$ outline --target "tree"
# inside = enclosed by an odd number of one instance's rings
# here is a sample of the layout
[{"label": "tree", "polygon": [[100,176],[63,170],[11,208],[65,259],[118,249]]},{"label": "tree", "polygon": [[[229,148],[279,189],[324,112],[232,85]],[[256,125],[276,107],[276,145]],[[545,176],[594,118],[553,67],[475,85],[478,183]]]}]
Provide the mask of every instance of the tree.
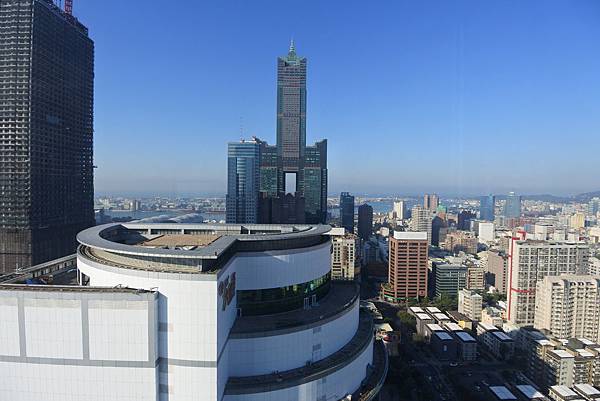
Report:
[{"label": "tree", "polygon": [[398,311],[397,315],[402,325],[408,328],[415,328],[416,326],[416,318],[412,315],[410,314],[406,311]]}]

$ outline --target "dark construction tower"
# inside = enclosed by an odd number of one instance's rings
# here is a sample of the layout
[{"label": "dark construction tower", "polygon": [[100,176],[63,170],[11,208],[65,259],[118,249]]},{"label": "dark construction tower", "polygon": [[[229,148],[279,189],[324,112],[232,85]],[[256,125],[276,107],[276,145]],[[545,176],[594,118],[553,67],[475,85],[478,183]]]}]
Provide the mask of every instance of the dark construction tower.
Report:
[{"label": "dark construction tower", "polygon": [[287,56],[279,57],[277,61],[277,146],[270,146],[263,142],[261,153],[261,180],[259,200],[259,223],[325,223],[327,215],[327,141],[323,140],[312,146],[306,146],[306,81],[307,59],[297,55],[292,41]]},{"label": "dark construction tower", "polygon": [[76,233],[94,224],[93,197],[93,109],[94,45],[85,26],[53,4],[52,0],[1,0],[0,5],[0,125],[0,271],[12,271],[17,267],[26,267],[73,253],[76,248]]}]

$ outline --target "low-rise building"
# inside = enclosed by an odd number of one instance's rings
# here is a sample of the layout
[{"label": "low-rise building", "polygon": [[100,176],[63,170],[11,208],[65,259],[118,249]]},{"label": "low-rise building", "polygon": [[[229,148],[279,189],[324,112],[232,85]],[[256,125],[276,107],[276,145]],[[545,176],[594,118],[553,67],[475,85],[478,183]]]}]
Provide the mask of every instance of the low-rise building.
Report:
[{"label": "low-rise building", "polygon": [[503,323],[502,311],[500,309],[493,307],[487,307],[482,310],[481,318],[481,322],[485,323],[490,324],[499,328],[502,327]]},{"label": "low-rise building", "polygon": [[416,323],[416,329],[418,334],[423,335],[424,335],[425,331],[425,327],[429,324],[433,324],[434,320],[429,314],[425,313],[418,313],[415,315]]},{"label": "low-rise building", "polygon": [[478,240],[473,233],[465,231],[456,231],[450,232],[446,235],[442,248],[450,252],[457,253],[462,251],[468,253],[473,254],[477,254]]},{"label": "low-rise building", "polygon": [[440,360],[448,360],[452,361],[457,359],[457,343],[455,339],[448,332],[444,331],[436,331],[432,333],[430,341],[431,349],[434,355]]},{"label": "low-rise building", "polygon": [[479,323],[477,327],[477,339],[490,353],[500,360],[505,360],[512,359],[515,347],[514,340],[505,333],[494,326],[487,324]]},{"label": "low-rise building", "polygon": [[572,401],[581,400],[580,396],[574,391],[570,387],[562,385],[554,385],[549,388],[549,399],[557,401]]},{"label": "low-rise building", "polygon": [[477,341],[469,334],[463,331],[453,331],[453,335],[456,337],[458,346],[458,355],[461,360],[466,361],[475,361],[477,358]]},{"label": "low-rise building", "polygon": [[436,264],[434,265],[435,285],[435,297],[448,296],[455,297],[461,289],[466,288],[467,282],[467,266],[462,265],[442,264]]}]

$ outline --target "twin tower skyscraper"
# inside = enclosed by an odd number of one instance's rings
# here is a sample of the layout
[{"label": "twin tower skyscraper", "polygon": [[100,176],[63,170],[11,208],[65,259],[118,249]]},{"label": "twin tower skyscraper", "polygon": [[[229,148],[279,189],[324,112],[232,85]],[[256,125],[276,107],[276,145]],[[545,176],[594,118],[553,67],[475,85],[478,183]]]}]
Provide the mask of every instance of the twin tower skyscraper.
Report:
[{"label": "twin tower skyscraper", "polygon": [[311,146],[306,146],[306,89],[307,61],[305,57],[297,56],[293,41],[286,56],[277,59],[277,111],[276,146],[269,145],[257,138],[228,144],[228,175],[226,209],[226,219],[228,223],[259,223],[272,224],[325,223],[327,215],[327,140],[322,140]]}]

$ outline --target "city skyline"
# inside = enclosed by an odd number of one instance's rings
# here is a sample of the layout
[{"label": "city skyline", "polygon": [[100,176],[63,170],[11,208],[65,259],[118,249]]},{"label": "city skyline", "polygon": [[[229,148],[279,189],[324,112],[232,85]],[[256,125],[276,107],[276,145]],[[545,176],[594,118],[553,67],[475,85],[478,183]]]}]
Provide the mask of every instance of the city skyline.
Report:
[{"label": "city skyline", "polygon": [[[74,13],[94,27],[90,35],[103,38],[98,45],[96,120],[96,186],[99,193],[132,192],[225,194],[225,153],[226,143],[254,135],[273,144],[275,137],[274,69],[272,62],[293,35],[299,53],[311,59],[308,100],[307,142],[328,138],[333,145],[329,156],[330,192],[419,193],[434,191],[442,194],[531,193],[571,194],[599,189],[593,166],[598,118],[593,115],[600,81],[595,72],[600,63],[593,16],[598,14],[598,5],[590,1],[573,4],[544,3],[543,14],[539,14],[541,3],[518,4],[513,2],[486,7],[464,2],[437,6],[386,3],[386,14],[378,7],[349,2],[332,21],[329,9],[312,3],[292,14],[286,5],[274,5],[268,9],[237,3],[218,8],[208,5],[201,8],[204,24],[191,24],[191,15],[177,15],[180,9],[146,8],[142,19],[131,17],[140,10],[132,4],[120,4],[118,13],[106,5],[78,2]],[[152,42],[152,46],[139,46],[133,53],[122,40],[123,35]],[[508,148],[501,158],[490,158],[485,150],[504,145]],[[298,23],[308,13],[314,17],[310,28]],[[431,162],[423,166],[422,153],[407,150],[422,148]],[[225,59],[235,57],[244,61],[244,68]],[[159,23],[167,28],[164,36],[152,27]],[[361,152],[366,137],[374,151]],[[377,15],[385,20],[374,25],[368,18]],[[535,16],[544,22],[533,26],[527,22]],[[278,20],[278,16],[291,14],[291,22]],[[393,160],[395,168],[387,170],[385,160]],[[341,21],[349,17],[353,30]],[[350,60],[340,69],[340,60]],[[152,113],[152,121],[141,116]],[[558,33],[553,26],[566,28]],[[181,169],[190,173],[182,178]]]}]

